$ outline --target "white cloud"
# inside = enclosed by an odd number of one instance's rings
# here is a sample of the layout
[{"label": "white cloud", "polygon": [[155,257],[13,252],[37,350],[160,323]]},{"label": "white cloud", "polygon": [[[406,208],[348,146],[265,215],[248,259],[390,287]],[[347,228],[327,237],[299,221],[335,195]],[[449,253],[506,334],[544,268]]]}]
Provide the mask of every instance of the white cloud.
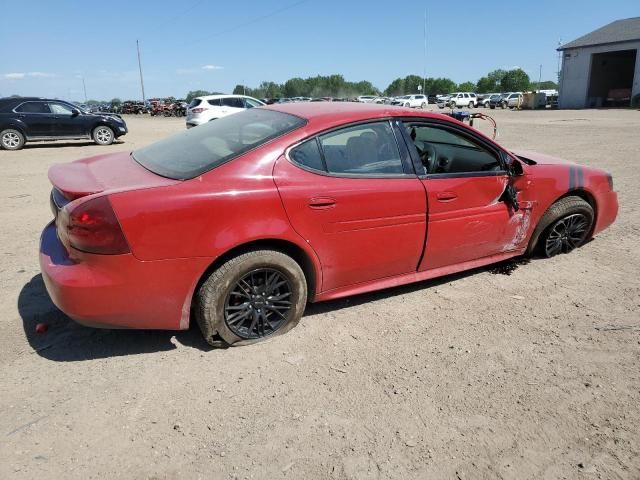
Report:
[{"label": "white cloud", "polygon": [[207,70],[219,70],[224,69],[224,67],[215,65],[204,65],[202,68],[202,69]]},{"label": "white cloud", "polygon": [[46,78],[52,78],[57,76],[58,75],[51,73],[41,72],[35,71],[37,72],[31,72],[27,73],[27,76],[33,77]]},{"label": "white cloud", "polygon": [[28,73],[21,72],[17,72],[4,74],[0,74],[0,78],[10,80],[16,80],[23,79],[28,77],[35,78],[52,78],[57,76],[56,74],[34,71],[36,72],[26,72]]}]

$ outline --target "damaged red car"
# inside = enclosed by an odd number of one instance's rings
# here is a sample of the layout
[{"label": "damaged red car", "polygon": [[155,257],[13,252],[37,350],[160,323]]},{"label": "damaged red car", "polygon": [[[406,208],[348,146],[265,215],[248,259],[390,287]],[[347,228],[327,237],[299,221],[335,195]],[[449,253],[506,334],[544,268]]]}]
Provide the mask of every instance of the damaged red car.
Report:
[{"label": "damaged red car", "polygon": [[508,151],[473,128],[443,115],[384,105],[337,103],[296,103],[257,108],[217,120],[129,153],[106,154],[50,168],[49,177],[53,185],[50,202],[55,219],[43,230],[39,260],[46,287],[54,303],[70,317],[83,324],[108,328],[187,329],[191,320],[197,321],[207,341],[216,346],[249,344],[290,330],[300,319],[307,303],[339,298],[454,273],[523,255],[539,254],[548,257],[573,250],[614,222],[619,205],[609,173],[536,153]]}]

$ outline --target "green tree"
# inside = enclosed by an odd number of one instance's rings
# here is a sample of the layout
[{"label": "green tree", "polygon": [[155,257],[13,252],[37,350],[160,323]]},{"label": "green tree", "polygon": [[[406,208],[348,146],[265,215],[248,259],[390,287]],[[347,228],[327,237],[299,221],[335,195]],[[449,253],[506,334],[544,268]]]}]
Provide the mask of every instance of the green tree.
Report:
[{"label": "green tree", "polygon": [[550,81],[541,81],[537,87],[540,90],[556,90],[558,89],[558,85],[556,82],[552,81],[548,80]]},{"label": "green tree", "polygon": [[527,91],[530,87],[530,80],[528,75],[522,69],[518,68],[518,69],[509,70],[504,76],[501,81],[501,85],[502,91],[508,92],[519,91]]},{"label": "green tree", "polygon": [[425,93],[432,95],[436,95],[450,93],[456,90],[456,84],[451,79],[447,78],[430,78],[432,77],[426,79],[425,84]]},{"label": "green tree", "polygon": [[116,98],[111,99],[110,103],[114,106],[120,106],[122,103],[121,99],[116,97]]},{"label": "green tree", "polygon": [[210,94],[208,91],[202,90],[197,90],[193,91],[189,91],[185,98],[186,103],[190,103],[193,99],[197,97],[209,95]]},{"label": "green tree", "polygon": [[501,91],[502,88],[501,83],[503,79],[507,72],[501,69],[497,69],[489,73],[484,77],[480,78],[477,83],[477,93],[493,93]]},{"label": "green tree", "polygon": [[470,81],[468,81],[462,83],[458,85],[457,89],[464,92],[474,92],[477,88],[476,84]]}]

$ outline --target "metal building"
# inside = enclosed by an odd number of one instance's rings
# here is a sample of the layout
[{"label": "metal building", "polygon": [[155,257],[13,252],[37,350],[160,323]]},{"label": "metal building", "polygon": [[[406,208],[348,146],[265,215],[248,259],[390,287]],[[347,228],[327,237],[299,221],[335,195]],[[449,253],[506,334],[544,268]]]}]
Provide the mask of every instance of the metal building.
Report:
[{"label": "metal building", "polygon": [[627,107],[640,101],[640,16],[613,22],[558,48],[563,57],[559,91],[559,108]]}]

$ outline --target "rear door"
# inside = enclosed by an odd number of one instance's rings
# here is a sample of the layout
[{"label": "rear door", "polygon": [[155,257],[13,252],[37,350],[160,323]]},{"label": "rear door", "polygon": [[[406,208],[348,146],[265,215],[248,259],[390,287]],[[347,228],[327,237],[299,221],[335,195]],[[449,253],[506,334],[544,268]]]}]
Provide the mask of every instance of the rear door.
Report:
[{"label": "rear door", "polygon": [[221,110],[222,114],[225,115],[238,112],[245,109],[245,106],[242,97],[225,97],[220,100],[222,105]]},{"label": "rear door", "polygon": [[49,137],[53,135],[55,119],[46,101],[27,101],[17,106],[14,110],[20,119],[27,127],[26,135],[30,138],[39,137]]},{"label": "rear door", "polygon": [[275,163],[274,177],[292,226],[308,242],[318,255],[323,269],[322,291],[416,271],[424,245],[426,221],[426,203],[424,187],[413,171],[405,144],[397,142],[397,132],[387,120],[341,128],[308,140],[291,149]]},{"label": "rear door", "polygon": [[428,223],[425,253],[418,270],[426,270],[465,262],[517,249],[524,238],[523,213],[514,211],[504,194],[510,180],[498,148],[474,134],[471,129],[454,125],[449,122],[426,121],[422,119],[405,122],[405,138],[417,148],[412,150],[418,171],[427,193],[428,211]]}]

